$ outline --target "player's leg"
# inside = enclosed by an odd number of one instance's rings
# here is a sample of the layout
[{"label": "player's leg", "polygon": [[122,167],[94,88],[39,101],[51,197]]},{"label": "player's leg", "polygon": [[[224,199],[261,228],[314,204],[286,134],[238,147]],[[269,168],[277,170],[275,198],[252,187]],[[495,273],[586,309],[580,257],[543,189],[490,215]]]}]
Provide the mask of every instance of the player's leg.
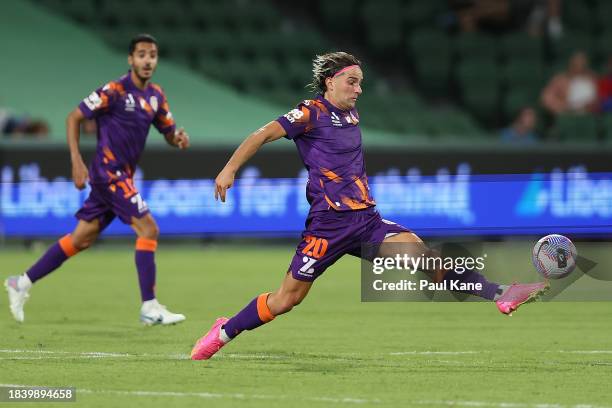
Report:
[{"label": "player's leg", "polygon": [[275,292],[262,294],[253,299],[238,313],[230,319],[224,317],[217,319],[209,331],[197,342],[192,351],[192,360],[208,359],[232,339],[245,330],[252,330],[272,320],[278,315],[286,313],[303,300],[309,291],[313,283],[325,270],[346,253],[350,253],[355,246],[359,247],[359,239],[355,231],[354,214],[337,214],[330,212],[309,217],[307,221],[307,227],[303,234],[303,240],[298,244],[287,273],[279,289]]},{"label": "player's leg", "polygon": [[157,301],[155,293],[156,279],[156,272],[155,255],[159,233],[159,228],[155,220],[151,214],[148,212],[139,218],[131,216],[131,226],[137,235],[135,254],[135,262],[137,270],[142,303],[140,315],[140,320],[147,325],[156,324],[173,324],[181,322],[185,320],[185,316],[181,314],[173,313],[169,311]]},{"label": "player's leg", "polygon": [[279,289],[271,293],[263,293],[255,298],[243,309],[228,321],[222,328],[222,334],[226,335],[225,340],[229,341],[245,330],[251,330],[271,321],[277,316],[288,312],[305,298],[313,283],[294,279],[289,270]]},{"label": "player's leg", "polygon": [[[461,292],[491,300],[498,300],[507,287],[499,284],[488,281],[484,276],[476,271],[463,271],[460,273],[450,269],[437,268],[433,270],[423,270],[436,282],[445,282],[455,281],[462,283],[469,283],[480,284],[481,290],[469,290]],[[381,248],[380,256],[386,257],[405,254],[411,257],[418,258],[423,256],[433,258],[442,256],[438,251],[430,248],[415,234],[411,232],[402,232],[384,239]]]},{"label": "player's leg", "polygon": [[21,276],[11,276],[5,282],[5,286],[8,292],[10,309],[15,319],[20,322],[24,320],[23,306],[29,296],[28,292],[34,283],[46,276],[58,268],[69,258],[86,249],[91,246],[98,236],[101,230],[99,219],[94,219],[90,221],[84,220],[80,220],[72,233],[63,237],[55,243]]},{"label": "player's leg", "polygon": [[191,358],[195,360],[208,359],[226,344],[245,330],[252,330],[271,321],[277,316],[288,312],[298,305],[306,297],[312,285],[312,281],[306,281],[295,279],[290,271],[288,271],[279,289],[271,293],[264,293],[256,297],[240,311],[230,319],[223,317],[217,319],[209,331],[197,342],[192,351]]},{"label": "player's leg", "polygon": [[[426,271],[436,282],[453,280],[462,283],[480,283],[481,290],[470,290],[461,292],[485,298],[496,302],[496,306],[500,312],[510,315],[521,305],[534,300],[548,289],[548,282],[542,282],[527,284],[515,283],[509,286],[503,285],[488,281],[485,277],[476,271],[464,271],[460,273],[453,270],[438,269]],[[417,235],[399,225],[381,220],[373,229],[369,238],[369,242],[393,243],[393,245],[382,245],[379,255],[385,257],[405,254],[409,256],[418,257],[424,255],[430,257],[441,256],[436,251],[427,247]]]}]

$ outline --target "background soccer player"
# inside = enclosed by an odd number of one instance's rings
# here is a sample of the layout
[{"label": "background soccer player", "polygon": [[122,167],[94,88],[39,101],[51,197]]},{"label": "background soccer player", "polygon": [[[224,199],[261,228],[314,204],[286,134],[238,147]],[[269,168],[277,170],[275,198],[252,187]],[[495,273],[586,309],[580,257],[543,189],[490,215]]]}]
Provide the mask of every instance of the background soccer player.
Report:
[{"label": "background soccer player", "polygon": [[[359,123],[359,115],[355,108],[356,102],[362,92],[361,84],[363,79],[361,63],[353,56],[342,51],[318,56],[313,63],[313,87],[319,94],[315,99],[302,101],[297,108],[269,123],[251,135],[240,145],[216,179],[216,195],[225,201],[226,192],[233,184],[236,172],[263,144],[285,137],[293,140],[309,173],[307,197],[311,207],[306,223],[306,229],[280,288],[276,292],[260,294],[231,319],[218,318],[208,333],[197,342],[192,351],[192,359],[207,359],[244,330],[251,330],[273,320],[276,316],[288,312],[305,298],[315,279],[346,253],[371,260],[377,253],[381,243],[397,243],[379,250],[384,257],[394,253],[382,253],[389,250],[416,257],[431,252],[416,235],[404,227],[383,219],[375,208],[375,203],[370,193],[365,168]],[[464,292],[495,301],[500,311],[507,315],[545,289],[545,283],[525,285],[515,284],[509,287],[489,282],[475,271],[464,273],[436,270],[428,272],[437,280],[452,280],[482,284],[482,290]],[[362,243],[370,244],[376,250],[362,253]]]},{"label": "background soccer player", "polygon": [[[173,324],[185,320],[185,315],[172,313],[157,301],[155,294],[156,266],[154,259],[159,231],[157,224],[133,183],[134,170],[144,148],[151,123],[162,134],[170,145],[183,149],[189,147],[189,137],[183,129],[177,130],[164,93],[159,86],[150,82],[158,62],[158,48],[156,40],[148,34],[141,34],[132,39],[129,46],[128,62],[131,68],[126,75],[99,88],[82,101],[67,117],[67,139],[71,154],[73,182],[78,189],[84,189],[88,180],[91,187],[90,195],[75,216],[80,220],[73,232],[65,236],[49,248],[43,256],[23,275],[10,277],[4,282],[9,295],[10,309],[15,319],[20,322],[24,320],[23,308],[32,284],[58,268],[64,261],[91,246],[101,232],[118,216],[121,221],[131,226],[137,235],[135,256],[142,301],[140,320],[146,324]],[[80,124],[83,120],[94,118],[97,122],[97,149],[89,170],[84,163],[79,150]]]}]

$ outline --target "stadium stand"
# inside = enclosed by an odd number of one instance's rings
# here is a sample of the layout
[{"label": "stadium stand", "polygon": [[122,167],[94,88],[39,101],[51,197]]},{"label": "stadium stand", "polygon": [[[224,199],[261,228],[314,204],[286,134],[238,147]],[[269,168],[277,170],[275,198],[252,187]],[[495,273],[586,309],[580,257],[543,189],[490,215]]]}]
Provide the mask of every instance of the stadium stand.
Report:
[{"label": "stadium stand", "polygon": [[[36,0],[35,4],[43,5],[46,9],[67,16],[101,36],[112,47],[122,52],[125,48],[125,39],[139,31],[146,31],[154,25],[163,56],[206,77],[230,86],[238,93],[252,95],[286,109],[308,94],[304,88],[310,77],[312,55],[334,49],[334,44],[313,28],[281,15],[274,3],[266,1],[246,2],[181,1],[177,2],[130,0],[118,2],[114,0],[82,0],[76,7],[72,0]],[[368,66],[367,71],[369,88],[362,101],[368,108],[367,126],[402,134],[403,140],[410,136],[417,141],[427,132],[427,126],[419,126],[399,119],[408,108],[410,116],[425,109],[423,102],[411,91],[377,92],[392,87],[386,84],[381,87],[371,85],[384,80]],[[400,2],[391,2],[399,14],[393,17],[384,17],[390,21],[384,31],[380,30],[377,11],[379,7],[374,4],[360,8],[356,13],[372,24],[372,30],[368,33],[369,44],[376,49],[389,51],[403,42],[403,32],[400,25],[403,9]],[[335,6],[331,3],[325,7],[327,18],[332,18]],[[467,117],[462,121],[477,126]],[[452,118],[460,114],[455,108]]]},{"label": "stadium stand", "polygon": [[[310,60],[315,53],[329,50],[351,38],[358,43],[364,60],[377,60],[375,71],[369,63],[366,74],[368,88],[360,103],[362,110],[367,109],[367,125],[417,142],[424,138],[434,140],[446,129],[453,129],[452,135],[483,143],[497,139],[497,130],[514,119],[521,108],[532,106],[545,116],[539,104],[540,92],[554,73],[564,68],[569,55],[579,49],[588,53],[595,68],[601,69],[608,54],[612,31],[604,24],[612,14],[612,7],[605,1],[563,2],[563,28],[561,36],[533,35],[519,25],[487,32],[479,30],[461,33],[453,3],[445,1],[388,0],[382,8],[376,0],[338,0],[333,2],[317,0],[314,7],[297,6],[294,12],[285,5],[269,0],[253,2],[233,0],[224,2],[207,1],[115,0],[30,0],[35,4],[71,19],[101,38],[115,50],[123,53],[126,39],[138,31],[147,31],[153,27],[160,42],[162,55],[176,64],[173,68],[190,68],[190,77],[203,76],[208,84],[222,84],[234,90],[239,97],[256,96],[256,100],[286,109],[305,95],[304,86],[309,78]],[[545,117],[540,134],[548,134],[548,140],[553,141],[562,134],[554,119]],[[604,118],[596,118],[596,138],[583,138],[594,141],[607,137]],[[403,72],[402,81],[397,82],[387,72],[396,70]],[[578,134],[563,137],[584,141]],[[323,24],[308,24],[320,20]]]},{"label": "stadium stand", "polygon": [[[97,1],[45,0],[6,3],[0,18],[0,34],[3,47],[3,74],[0,78],[0,86],[4,96],[10,96],[12,108],[17,112],[33,112],[49,123],[51,140],[64,141],[65,116],[90,92],[104,83],[125,73],[127,69],[126,57],[129,38],[147,27],[158,35],[164,55],[154,80],[164,87],[179,122],[188,129],[195,143],[235,145],[265,121],[285,113],[307,94],[303,89],[277,87],[268,89],[272,82],[285,78],[279,71],[288,72],[287,80],[302,84],[309,74],[309,50],[300,46],[290,50],[293,62],[284,66],[274,60],[278,48],[273,48],[269,58],[259,58],[256,64],[246,58],[254,49],[245,42],[227,49],[220,38],[232,43],[232,34],[228,35],[230,27],[252,30],[254,24],[269,24],[269,14],[250,10],[261,19],[250,23],[250,28],[234,20],[235,14],[221,6],[215,11],[217,18],[206,17],[216,25],[214,31],[194,32],[194,25],[174,31],[169,28],[158,34],[161,26],[183,15],[192,24],[206,24],[202,16],[207,13],[195,14],[195,10],[183,10],[179,7],[170,7],[168,13],[155,13],[146,19],[136,12],[144,4],[138,0],[121,2],[121,15],[114,12],[120,5]],[[407,140],[390,131],[371,129],[371,124],[365,124],[368,129],[365,144],[390,145],[404,144]],[[286,47],[297,37],[284,37],[263,30],[260,35]],[[45,89],[45,95],[33,95],[19,90],[28,88]],[[142,26],[117,28],[120,21],[129,21]],[[414,134],[413,142],[428,144],[428,139]],[[209,58],[200,56],[201,46],[210,48]],[[204,76],[183,64],[205,70],[208,74]],[[41,28],[34,33],[25,27],[34,25]],[[246,94],[237,90],[241,86],[254,93]],[[264,91],[270,96],[266,100],[256,93]],[[163,143],[160,137],[152,137],[149,141]],[[250,78],[257,73],[256,80],[245,82],[244,77]],[[243,22],[250,21],[244,13],[240,13]],[[315,33],[310,41],[320,41]],[[155,2],[157,8],[166,2]],[[40,42],[41,35],[47,40]],[[21,41],[12,41],[17,36]]]}]

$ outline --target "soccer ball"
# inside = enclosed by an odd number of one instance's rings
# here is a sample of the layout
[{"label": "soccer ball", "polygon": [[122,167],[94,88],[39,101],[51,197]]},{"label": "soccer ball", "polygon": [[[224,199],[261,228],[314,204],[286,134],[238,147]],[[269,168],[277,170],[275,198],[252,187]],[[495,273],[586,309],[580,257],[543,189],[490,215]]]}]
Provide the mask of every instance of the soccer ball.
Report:
[{"label": "soccer ball", "polygon": [[551,234],[540,239],[533,248],[532,259],[534,265],[539,274],[548,279],[559,279],[567,276],[575,269],[576,265],[577,252],[575,247],[571,240],[564,236],[556,234]]}]

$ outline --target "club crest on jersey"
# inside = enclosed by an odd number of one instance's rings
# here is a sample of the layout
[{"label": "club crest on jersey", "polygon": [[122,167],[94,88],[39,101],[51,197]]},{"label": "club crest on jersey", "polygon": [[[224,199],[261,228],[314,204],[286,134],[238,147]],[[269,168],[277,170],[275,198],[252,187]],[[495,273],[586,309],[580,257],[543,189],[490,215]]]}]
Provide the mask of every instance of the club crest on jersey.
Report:
[{"label": "club crest on jersey", "polygon": [[341,119],[339,117],[334,111],[333,113],[332,111],[331,116],[332,125],[337,127],[341,127],[342,125]]},{"label": "club crest on jersey", "polygon": [[156,96],[151,96],[150,99],[149,103],[153,110],[154,111],[156,112],[158,109],[158,100]]},{"label": "club crest on jersey", "polygon": [[352,111],[348,114],[350,115],[345,116],[346,121],[347,123],[356,125],[360,122],[359,121],[354,115]]},{"label": "club crest on jersey", "polygon": [[135,110],[136,104],[135,100],[132,94],[130,93],[129,92],[125,100],[125,111],[133,112]]}]

